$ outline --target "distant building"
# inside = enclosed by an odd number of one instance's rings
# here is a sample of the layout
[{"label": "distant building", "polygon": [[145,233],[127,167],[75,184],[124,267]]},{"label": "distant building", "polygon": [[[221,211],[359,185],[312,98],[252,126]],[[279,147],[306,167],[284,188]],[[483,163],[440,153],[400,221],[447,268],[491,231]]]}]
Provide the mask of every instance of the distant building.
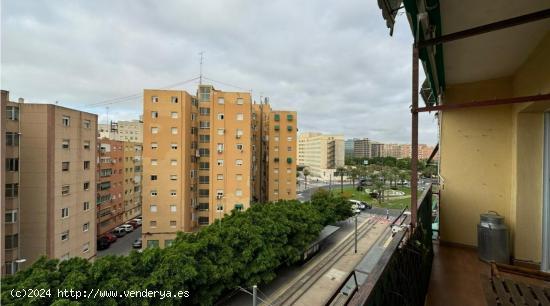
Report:
[{"label": "distant building", "polygon": [[308,168],[312,176],[326,180],[333,176],[337,167],[344,166],[345,158],[345,152],[344,135],[325,135],[318,133],[308,132],[310,133],[303,133],[298,136],[298,164]]},{"label": "distant building", "polygon": [[[1,91],[1,155],[4,159],[1,164],[2,235],[0,243],[1,247],[2,274],[12,274],[21,269],[30,266],[42,255],[52,258],[67,259],[73,257],[92,259],[96,254],[95,204],[94,199],[96,191],[95,178],[97,115],[55,105],[26,103],[21,98],[18,103],[9,101],[9,92]],[[20,264],[17,260],[26,260]]]},{"label": "distant building", "polygon": [[353,153],[353,157],[358,158],[371,158],[371,145],[372,141],[368,138],[365,138],[361,139],[354,139],[354,144],[353,149],[354,149]]},{"label": "distant building", "polygon": [[125,222],[134,218],[141,214],[142,198],[141,190],[142,188],[142,145],[138,143],[126,141],[123,144],[124,150],[123,154],[124,158],[124,202],[123,200],[124,210],[123,221]]},{"label": "distant building", "polygon": [[347,158],[354,157],[354,141],[357,139],[353,138],[355,139],[349,139],[345,140],[345,157]]},{"label": "distant building", "polygon": [[108,124],[99,124],[99,138],[107,138],[115,140],[142,143],[143,141],[143,122],[140,120],[132,120],[130,121],[122,121],[112,122]]}]

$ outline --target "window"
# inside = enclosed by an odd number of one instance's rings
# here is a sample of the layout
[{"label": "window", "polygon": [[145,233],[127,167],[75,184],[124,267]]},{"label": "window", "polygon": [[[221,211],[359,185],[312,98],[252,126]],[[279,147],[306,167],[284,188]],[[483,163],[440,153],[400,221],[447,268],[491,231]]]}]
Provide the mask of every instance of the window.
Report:
[{"label": "window", "polygon": [[171,112],[171,118],[176,119],[178,118],[178,113],[176,112]]},{"label": "window", "polygon": [[178,144],[176,143],[171,143],[171,149],[176,150],[178,149]]},{"label": "window", "polygon": [[151,99],[152,103],[158,103],[159,101],[159,100],[158,96],[152,96]]},{"label": "window", "polygon": [[88,129],[91,128],[91,121],[87,119],[84,119],[83,122],[83,127]]},{"label": "window", "polygon": [[174,227],[172,228],[176,227],[176,221],[172,220],[170,222],[170,227]]},{"label": "window", "polygon": [[171,190],[170,193],[171,196],[176,196],[177,195],[177,191],[175,190]]},{"label": "window", "polygon": [[150,212],[156,212],[158,211],[157,206],[158,205],[152,204],[150,206]]},{"label": "window", "polygon": [[291,168],[287,168],[287,173],[291,173],[292,172]]},{"label": "window", "polygon": [[220,153],[224,151],[224,144],[222,143],[218,143],[217,146],[217,152]]},{"label": "window", "polygon": [[70,126],[70,117],[68,116],[63,115],[62,118],[62,125],[67,127]]},{"label": "window", "polygon": [[210,135],[199,135],[199,142],[202,143],[209,143],[210,141]]},{"label": "window", "polygon": [[242,181],[243,176],[241,175],[243,174],[237,174],[236,177],[237,182],[238,181]]},{"label": "window", "polygon": [[279,162],[279,158],[277,157],[275,157],[274,160],[275,163],[278,163]]},{"label": "window", "polygon": [[210,87],[206,86],[201,86],[199,89],[199,100],[202,101],[209,101],[210,99]]},{"label": "window", "polygon": [[235,162],[236,165],[239,166],[243,165],[243,160],[241,159],[237,159]]},{"label": "window", "polygon": [[69,231],[66,231],[62,233],[61,236],[61,240],[64,241],[68,240],[69,238]]},{"label": "window", "polygon": [[292,121],[293,119],[293,115],[291,114],[287,114],[287,121]]},{"label": "window", "polygon": [[222,113],[218,113],[217,116],[218,121],[219,120],[223,120],[224,118],[224,114]]},{"label": "window", "polygon": [[19,196],[18,195],[18,183],[11,183],[5,185],[5,194],[7,198],[11,198]]},{"label": "window", "polygon": [[10,249],[17,248],[18,246],[18,234],[13,234],[15,235],[6,235],[5,238],[5,249]]},{"label": "window", "polygon": [[158,194],[157,190],[151,190],[150,193],[151,196],[154,197],[158,195]]},{"label": "window", "polygon": [[178,163],[176,159],[171,159],[170,162],[171,167],[172,166],[176,166],[177,164]]},{"label": "window", "polygon": [[223,97],[219,97],[221,98],[218,98],[218,104],[222,105],[226,102],[225,101]]},{"label": "window", "polygon": [[84,182],[83,185],[83,190],[87,191],[88,189],[89,191],[90,183],[91,182]]},{"label": "window", "polygon": [[241,121],[244,120],[244,114],[242,113],[237,113],[236,118],[237,121]]},{"label": "window", "polygon": [[158,148],[158,144],[156,142],[152,142],[154,143],[151,143],[151,149],[155,150],[156,149]]},{"label": "window", "polygon": [[70,163],[68,162],[62,162],[62,171],[69,171],[69,167]]},{"label": "window", "polygon": [[158,112],[156,111],[151,111],[151,118],[154,118],[152,119],[158,118]]},{"label": "window", "polygon": [[90,141],[84,141],[83,148],[86,150],[90,150]]},{"label": "window", "polygon": [[243,98],[237,98],[236,102],[238,106],[239,105],[243,105],[244,103],[244,102]]},{"label": "window", "polygon": [[199,197],[208,197],[209,195],[209,189],[199,189]]},{"label": "window", "polygon": [[63,218],[67,218],[69,215],[69,208],[62,208],[61,211],[61,217]]},{"label": "window", "polygon": [[244,147],[243,144],[236,144],[236,149],[242,151]]},{"label": "window", "polygon": [[15,132],[6,132],[6,145],[11,146],[18,146],[19,144],[19,134]]},{"label": "window", "polygon": [[7,158],[6,161],[6,170],[9,171],[18,171],[19,167],[19,159],[17,158]]},{"label": "window", "polygon": [[62,142],[62,148],[65,149],[69,149],[70,145],[70,140],[68,139],[63,139]]},{"label": "window", "polygon": [[151,165],[155,166],[158,165],[158,160],[156,159],[151,159]]},{"label": "window", "polygon": [[198,217],[198,221],[199,225],[208,225],[209,223],[209,217]]},{"label": "window", "polygon": [[279,131],[280,130],[280,126],[279,125],[275,125],[274,128],[275,131]]},{"label": "window", "polygon": [[279,146],[274,146],[274,151],[277,152],[279,151]]},{"label": "window", "polygon": [[199,203],[198,208],[199,211],[208,211],[209,209],[209,203]]},{"label": "window", "polygon": [[218,159],[217,162],[218,167],[219,166],[223,166],[224,164],[224,160],[222,159]]},{"label": "window", "polygon": [[88,242],[86,243],[84,243],[82,247],[82,252],[85,253],[89,251],[89,249],[90,243]]},{"label": "window", "polygon": [[178,130],[177,127],[172,127],[171,129],[171,133],[174,135],[178,134]]},{"label": "window", "polygon": [[68,195],[70,192],[70,185],[63,185],[62,188],[62,195]]},{"label": "window", "polygon": [[177,206],[173,204],[171,205],[170,206],[170,212],[176,212],[177,210]]},{"label": "window", "polygon": [[205,116],[210,114],[210,108],[200,107],[199,110],[199,114],[201,115],[205,115]]},{"label": "window", "polygon": [[288,138],[287,136],[287,141],[291,142],[293,139],[290,135]]},{"label": "window", "polygon": [[90,208],[90,203],[88,201],[84,201],[86,202],[83,202],[83,209],[84,211],[88,211]]},{"label": "window", "polygon": [[[159,246],[159,240],[147,240],[147,248],[158,248]],[[154,226],[152,225],[150,226],[152,227],[156,227],[156,221],[155,221],[151,221],[152,224],[154,222]]]},{"label": "window", "polygon": [[17,210],[10,210],[5,212],[5,223],[8,224],[14,223],[17,222]]},{"label": "window", "polygon": [[19,107],[15,106],[6,106],[7,119],[17,121],[19,118]]},{"label": "window", "polygon": [[89,229],[89,222],[85,223],[83,225],[83,232],[87,232]]},{"label": "window", "polygon": [[202,184],[208,184],[209,182],[209,176],[199,176],[199,183]]},{"label": "window", "polygon": [[217,134],[221,136],[222,135],[224,135],[224,129],[222,128],[218,129],[217,130]]},{"label": "window", "polygon": [[195,113],[191,113],[191,120],[194,121],[196,120],[197,116],[197,114]]},{"label": "window", "polygon": [[149,222],[150,226],[150,227],[155,228],[156,228],[157,224],[157,221],[153,220],[152,220]]},{"label": "window", "polygon": [[178,102],[178,97],[176,96],[172,96],[171,99],[171,103],[173,104],[177,104]]},{"label": "window", "polygon": [[151,175],[150,177],[151,181],[156,181],[158,177],[156,176],[158,175]]},{"label": "window", "polygon": [[274,141],[277,142],[279,141],[279,136],[274,136]]},{"label": "window", "polygon": [[86,170],[90,169],[90,161],[85,161],[84,160],[83,165],[84,170]]},{"label": "window", "polygon": [[274,114],[274,121],[280,121],[280,115],[278,114]]},{"label": "window", "polygon": [[170,175],[170,180],[175,181],[177,180],[177,175]]},{"label": "window", "polygon": [[242,190],[241,189],[237,189],[235,193],[237,197],[238,196],[242,196],[243,194]]},{"label": "window", "polygon": [[209,121],[200,121],[199,123],[199,127],[202,129],[206,129],[210,128],[210,124]]},{"label": "window", "polygon": [[279,173],[279,169],[278,168],[274,168],[274,173],[277,174]]},{"label": "window", "polygon": [[287,158],[287,163],[291,164],[292,162],[292,158],[290,157]]},{"label": "window", "polygon": [[242,211],[244,207],[243,204],[237,203],[239,204],[235,204],[235,210],[240,211]]},{"label": "window", "polygon": [[224,179],[224,175],[222,174],[218,174],[217,176],[217,180],[223,180]]},{"label": "window", "polygon": [[241,129],[237,129],[236,132],[236,138],[238,139],[242,137],[243,135],[243,130]]},{"label": "window", "polygon": [[208,157],[209,155],[209,149],[205,148],[199,148],[199,153],[200,157]]},{"label": "window", "polygon": [[199,165],[199,170],[208,170],[209,168],[209,162],[200,162]]},{"label": "window", "polygon": [[151,133],[154,134],[158,134],[159,128],[157,127],[151,127]]},{"label": "window", "polygon": [[219,204],[218,204],[216,208],[217,211],[223,211],[223,205]]},{"label": "window", "polygon": [[288,125],[287,127],[287,131],[292,131],[293,127],[292,129],[292,126]]}]

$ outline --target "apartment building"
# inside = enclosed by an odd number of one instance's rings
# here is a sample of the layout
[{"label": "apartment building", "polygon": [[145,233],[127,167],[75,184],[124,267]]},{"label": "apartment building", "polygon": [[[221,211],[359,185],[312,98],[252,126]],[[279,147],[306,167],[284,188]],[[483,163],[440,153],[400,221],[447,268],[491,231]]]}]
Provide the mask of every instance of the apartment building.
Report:
[{"label": "apartment building", "polygon": [[6,159],[2,166],[2,211],[4,218],[2,225],[2,274],[11,274],[31,264],[43,255],[53,258],[67,259],[73,257],[94,258],[96,253],[95,236],[95,208],[93,201],[95,190],[95,182],[96,137],[97,115],[55,105],[26,103],[22,98],[17,103],[9,101],[9,93],[2,90],[2,154]]},{"label": "apartment building", "polygon": [[99,136],[101,138],[107,138],[115,140],[126,141],[130,142],[143,143],[143,120],[131,120],[129,121],[121,121],[111,122],[107,124],[98,124]]},{"label": "apartment building", "polygon": [[97,162],[97,192],[96,196],[97,214],[96,223],[97,221],[97,236],[100,236],[110,231],[124,222],[124,218],[125,210],[123,192],[124,194],[124,179],[125,175],[124,170],[124,146],[122,141],[114,140],[106,138],[98,139],[97,153],[98,157]]},{"label": "apartment building", "polygon": [[212,85],[200,85],[196,97],[184,91],[164,90],[144,90],[143,194],[143,240],[148,247],[170,245],[177,231],[192,231],[212,223],[234,210],[246,210],[253,201],[272,201],[280,199],[295,199],[296,172],[295,168],[296,134],[296,112],[272,111],[269,105],[253,104],[250,94],[245,92],[228,92],[217,90]]},{"label": "apartment building", "polygon": [[124,197],[124,208],[123,221],[126,222],[140,215],[141,213],[141,193],[142,185],[141,187],[142,177],[142,145],[139,143],[124,141],[123,144],[124,149],[123,153],[124,165]]},{"label": "apartment building", "polygon": [[310,133],[303,133],[298,136],[298,162],[300,166],[308,167],[312,176],[327,180],[331,178],[338,167],[344,166],[345,158],[345,154],[344,135],[324,135],[320,133]]},{"label": "apartment building", "polygon": [[352,138],[354,139],[349,139],[345,140],[345,156],[346,158],[350,157],[354,157],[354,141],[358,139],[356,138]]},{"label": "apartment building", "polygon": [[362,139],[354,139],[353,152],[353,156],[356,158],[371,158],[371,143],[372,141],[368,138],[364,138]]}]

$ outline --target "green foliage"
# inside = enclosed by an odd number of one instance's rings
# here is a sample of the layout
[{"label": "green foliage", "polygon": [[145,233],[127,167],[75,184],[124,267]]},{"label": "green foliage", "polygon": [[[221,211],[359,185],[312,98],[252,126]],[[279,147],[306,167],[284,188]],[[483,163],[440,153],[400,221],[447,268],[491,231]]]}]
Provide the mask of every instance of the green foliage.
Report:
[{"label": "green foliage", "polygon": [[[290,265],[299,261],[303,252],[318,236],[323,226],[351,216],[350,205],[346,198],[325,194],[316,194],[312,202],[284,201],[266,204],[257,204],[242,212],[237,211],[196,233],[179,233],[172,246],[164,249],[154,248],[145,249],[142,253],[133,252],[128,256],[108,256],[99,258],[92,263],[80,258],[73,258],[66,261],[52,260],[43,257],[30,267],[12,276],[4,277],[2,285],[2,304],[9,305],[112,305],[157,304],[166,305],[193,304],[211,305],[224,294],[240,286],[247,287],[272,281],[276,276],[275,271],[285,265]],[[32,299],[11,297],[10,289],[45,288],[56,294],[57,289],[90,290],[157,290],[189,290],[191,296],[186,299],[145,299],[131,298],[121,299],[107,298],[83,299],[59,298],[54,294],[49,297]]]}]

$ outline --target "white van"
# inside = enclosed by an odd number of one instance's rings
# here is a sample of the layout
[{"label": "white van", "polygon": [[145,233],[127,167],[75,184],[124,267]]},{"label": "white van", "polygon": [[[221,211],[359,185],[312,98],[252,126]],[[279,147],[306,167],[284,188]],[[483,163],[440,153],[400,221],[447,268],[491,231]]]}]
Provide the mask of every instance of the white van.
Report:
[{"label": "white van", "polygon": [[352,208],[353,212],[357,214],[361,212],[361,207],[364,206],[360,201],[351,199],[348,201],[352,203]]},{"label": "white van", "polygon": [[133,227],[132,225],[128,224],[124,224],[120,226],[119,227],[123,229],[127,232],[132,232],[134,228]]}]

